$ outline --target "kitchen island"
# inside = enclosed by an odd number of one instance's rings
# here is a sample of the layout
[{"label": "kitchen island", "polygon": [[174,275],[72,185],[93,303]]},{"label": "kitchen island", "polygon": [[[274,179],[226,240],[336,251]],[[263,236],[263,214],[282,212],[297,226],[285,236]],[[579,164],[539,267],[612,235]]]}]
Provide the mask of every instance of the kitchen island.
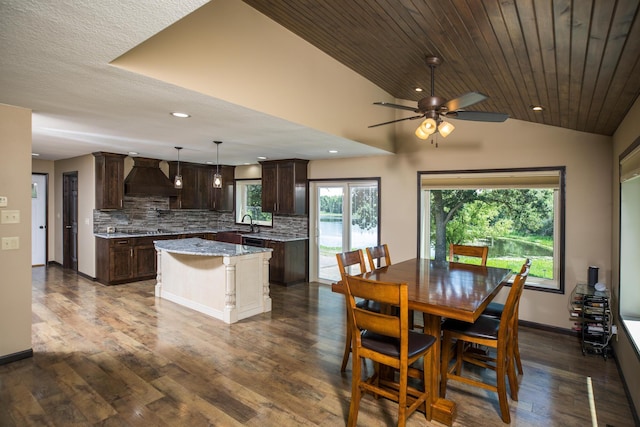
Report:
[{"label": "kitchen island", "polygon": [[157,283],[155,289],[155,295],[211,316],[230,324],[257,314],[271,311],[271,299],[269,295],[269,262],[272,250],[268,248],[253,247],[206,240],[198,238],[175,240],[159,240],[154,242],[157,253]]}]

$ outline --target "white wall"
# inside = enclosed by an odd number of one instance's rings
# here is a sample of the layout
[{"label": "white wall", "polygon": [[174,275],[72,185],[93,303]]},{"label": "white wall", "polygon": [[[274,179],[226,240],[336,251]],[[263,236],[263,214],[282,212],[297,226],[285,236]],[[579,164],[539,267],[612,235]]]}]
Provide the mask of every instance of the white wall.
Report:
[{"label": "white wall", "polygon": [[31,110],[0,104],[0,145],[2,152],[0,159],[0,196],[8,197],[8,206],[0,209],[19,210],[21,221],[17,224],[0,224],[0,238],[11,237],[19,237],[19,250],[0,250],[0,269],[2,276],[0,283],[0,357],[21,353],[25,354],[31,351]]},{"label": "white wall", "polygon": [[[611,166],[602,160],[611,157],[611,138],[510,119],[502,124],[455,121],[456,130],[446,139],[440,138],[438,148],[426,141],[420,141],[413,134],[416,123],[397,125],[399,140],[397,155],[364,158],[312,161],[309,166],[309,179],[369,177],[381,177],[381,240],[388,245],[395,261],[417,257],[417,172],[431,170],[457,170],[522,167],[566,166],[566,294],[562,294],[525,290],[520,307],[520,319],[567,329],[572,327],[567,308],[569,295],[577,282],[586,282],[588,265],[600,266],[600,279],[609,283],[611,278]],[[498,298],[505,299],[506,290]]]},{"label": "white wall", "polygon": [[78,271],[90,277],[95,278],[95,238],[93,232],[93,210],[95,206],[95,159],[92,153],[84,156],[63,160],[55,161],[55,261],[63,265],[63,192],[63,174],[67,172],[78,172]]}]

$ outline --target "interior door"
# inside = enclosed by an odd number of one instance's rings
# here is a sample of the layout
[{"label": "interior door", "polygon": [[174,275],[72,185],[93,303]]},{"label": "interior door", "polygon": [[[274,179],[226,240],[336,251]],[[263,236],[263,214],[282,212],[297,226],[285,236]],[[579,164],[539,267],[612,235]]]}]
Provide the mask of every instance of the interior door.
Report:
[{"label": "interior door", "polygon": [[78,176],[77,172],[63,173],[63,267],[77,271],[78,269],[78,252],[77,248],[78,220]]},{"label": "interior door", "polygon": [[310,223],[314,225],[311,229],[310,238],[311,270],[310,279],[326,283],[332,283],[338,281],[341,277],[337,266],[336,253],[377,245],[379,241],[379,204],[378,181],[364,180],[351,180],[338,182],[312,182],[310,187],[313,195],[310,204],[312,215]]},{"label": "interior door", "polygon": [[32,241],[32,266],[42,266],[46,264],[47,258],[47,201],[48,197],[47,190],[47,183],[48,179],[46,174],[32,174],[32,223],[31,227]]}]

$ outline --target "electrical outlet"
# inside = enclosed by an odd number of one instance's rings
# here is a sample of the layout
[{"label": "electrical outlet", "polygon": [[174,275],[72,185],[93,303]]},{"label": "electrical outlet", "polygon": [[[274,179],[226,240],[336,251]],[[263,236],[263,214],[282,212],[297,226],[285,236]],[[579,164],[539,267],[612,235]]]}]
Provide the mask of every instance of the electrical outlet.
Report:
[{"label": "electrical outlet", "polygon": [[2,210],[0,214],[0,223],[4,224],[19,223],[20,223],[20,211],[18,210]]},{"label": "electrical outlet", "polygon": [[4,196],[0,196],[0,207],[7,207],[8,205],[8,197]]},{"label": "electrical outlet", "polygon": [[1,242],[2,250],[15,250],[19,249],[19,237],[2,237]]}]

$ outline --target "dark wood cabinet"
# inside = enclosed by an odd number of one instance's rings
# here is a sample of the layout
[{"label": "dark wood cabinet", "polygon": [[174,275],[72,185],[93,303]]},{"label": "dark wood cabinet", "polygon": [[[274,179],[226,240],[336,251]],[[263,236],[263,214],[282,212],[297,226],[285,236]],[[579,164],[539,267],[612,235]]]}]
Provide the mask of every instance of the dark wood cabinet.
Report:
[{"label": "dark wood cabinet", "polygon": [[265,246],[273,249],[272,256],[269,267],[269,281],[275,283],[283,284],[287,285],[296,283],[306,281],[308,276],[307,251],[307,240],[285,241],[287,242],[268,240]]},{"label": "dark wood cabinet", "polygon": [[[193,209],[206,209],[220,211],[233,211],[234,181],[235,166],[220,165],[219,169],[223,179],[223,188],[219,189],[213,188],[213,178],[216,170],[216,166],[184,162],[180,162],[180,173],[183,178],[183,187],[176,198],[172,198],[170,202],[170,208]],[[169,170],[171,178],[177,174],[177,162],[169,162]]]},{"label": "dark wood cabinet", "polygon": [[288,159],[286,160],[267,161],[261,162],[262,168],[262,210],[265,212],[302,215],[307,213],[307,167],[308,161],[299,159]]},{"label": "dark wood cabinet", "polygon": [[125,155],[119,154],[100,152],[93,153],[95,160],[95,209],[122,209],[123,205],[124,187],[124,161]]},{"label": "dark wood cabinet", "polygon": [[154,241],[196,237],[213,240],[213,233],[186,233],[181,235],[160,235],[111,239],[96,238],[96,278],[100,283],[111,285],[155,278],[157,273],[157,254],[155,248]]},{"label": "dark wood cabinet", "polygon": [[234,210],[235,178],[235,166],[230,166],[222,165],[218,168],[222,177],[222,188],[213,188],[213,175],[216,169],[214,166],[211,173],[210,198],[210,209],[216,211],[230,212]]}]

